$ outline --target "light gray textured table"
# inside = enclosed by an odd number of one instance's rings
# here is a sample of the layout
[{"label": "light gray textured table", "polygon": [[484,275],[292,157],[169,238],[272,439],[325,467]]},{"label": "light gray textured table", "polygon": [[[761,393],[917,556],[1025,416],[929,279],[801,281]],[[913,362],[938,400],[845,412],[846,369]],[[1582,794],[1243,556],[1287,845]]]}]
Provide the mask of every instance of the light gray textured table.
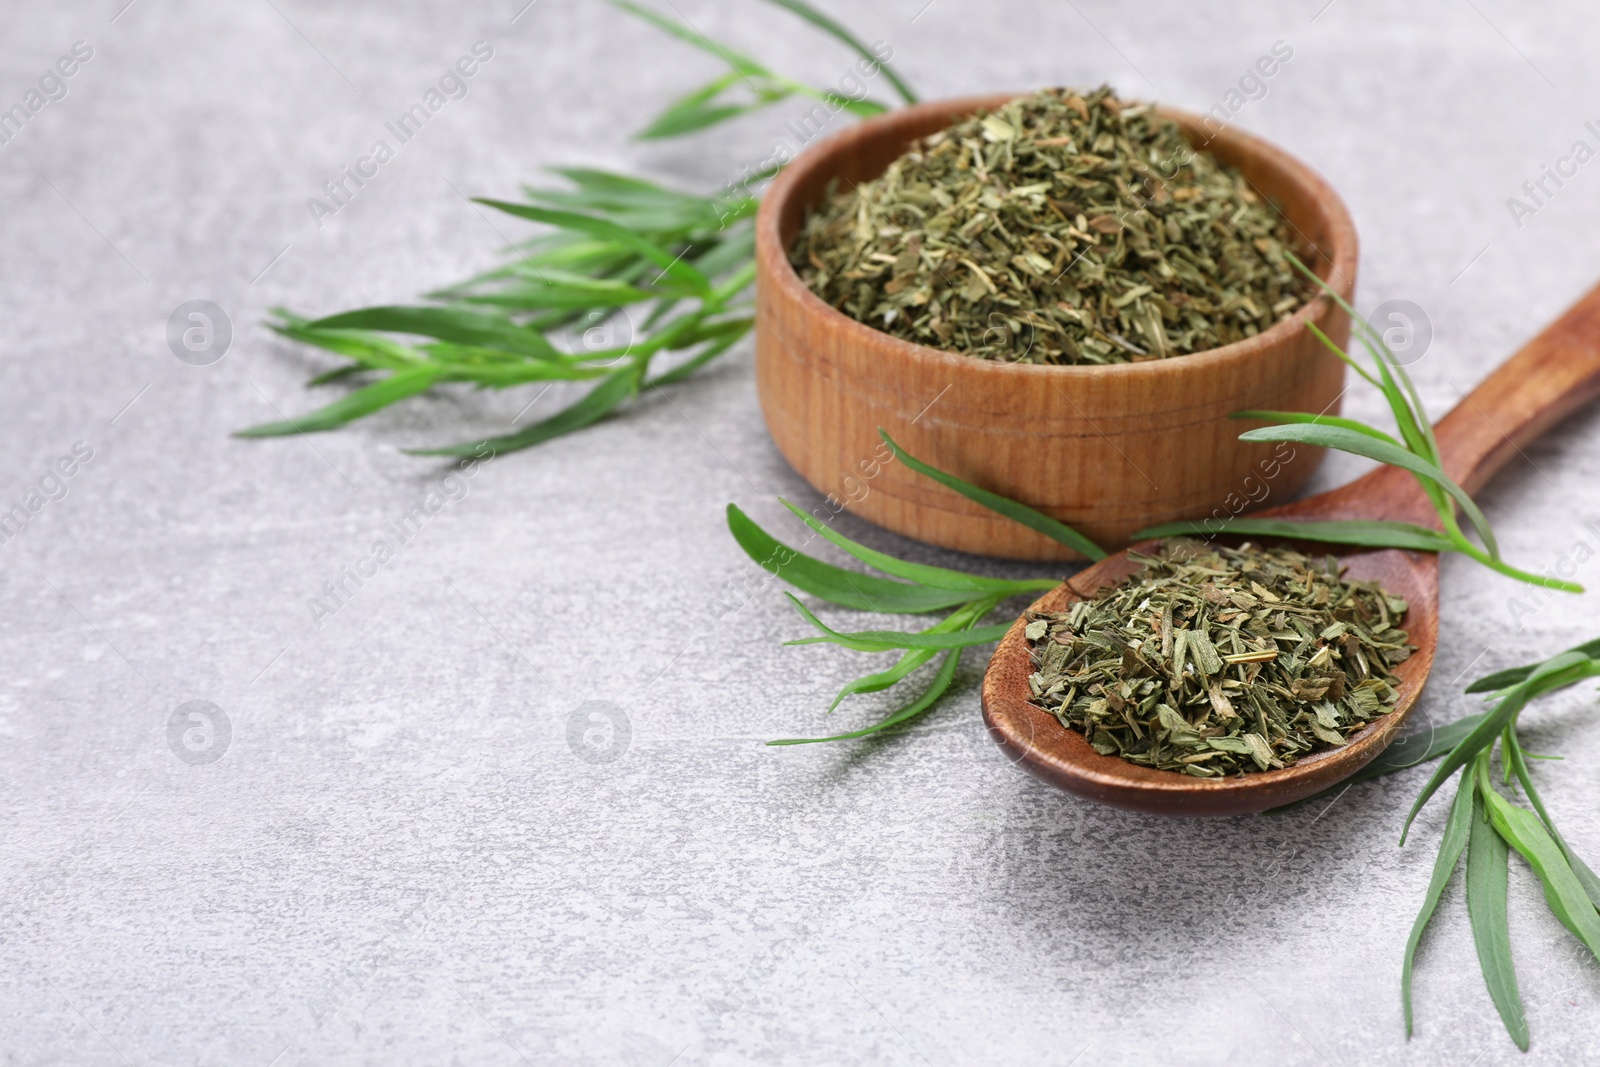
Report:
[{"label": "light gray textured table", "polygon": [[[1600,970],[1573,954],[1526,869],[1514,861],[1512,927],[1535,1051],[1519,1059],[1489,1007],[1456,887],[1424,947],[1417,986],[1419,1035],[1405,1042],[1397,993],[1400,949],[1426,880],[1441,813],[1430,809],[1408,848],[1395,841],[1421,774],[1402,774],[1288,818],[1179,823],[1096,809],[1010,768],[980,726],[976,666],[915,732],[877,744],[773,750],[760,742],[868,719],[886,704],[864,700],[825,723],[820,710],[860,662],[841,650],[779,648],[804,627],[724,533],[727,500],[777,523],[776,496],[816,499],[773,451],[755,405],[748,343],[713,371],[609,425],[488,464],[320,628],[306,605],[447,473],[398,449],[503,431],[533,394],[434,396],[316,439],[240,442],[229,431],[309,407],[301,381],[326,363],[259,325],[271,305],[318,313],[401,299],[493,263],[503,238],[462,196],[508,194],[550,164],[592,163],[714,189],[784,136],[782,108],[700,140],[643,147],[627,139],[656,104],[713,74],[715,65],[594,1],[424,4],[98,2],[9,7],[0,39],[0,107],[10,108],[80,39],[94,54],[0,151],[0,507],[22,501],[80,441],[93,455],[0,551],[0,802],[0,1049],[15,1064],[776,1063],[1579,1063],[1593,1060]],[[885,39],[924,96],[1108,80],[1121,90],[1205,110],[1279,39],[1294,57],[1234,119],[1318,167],[1346,197],[1363,235],[1361,307],[1406,298],[1426,309],[1436,337],[1414,370],[1436,414],[1600,277],[1600,163],[1589,163],[1533,215],[1514,221],[1505,201],[1600,121],[1595,12],[1473,2],[1202,5],[897,2],[843,15],[868,39]],[[1523,589],[1455,559],[1445,561],[1441,655],[1420,713],[1440,722],[1469,710],[1454,680],[1600,634],[1594,596],[1514,606]],[[1600,546],[1600,423],[1587,417],[1548,437],[1482,495],[1511,558],[1542,569],[1580,540]],[[1588,688],[1549,698],[1527,716],[1539,748],[1569,757],[1539,769],[1545,796],[1580,851],[1600,856],[1600,730]],[[349,204],[317,226],[305,204],[477,40],[494,49],[472,80]],[[695,23],[816,82],[834,81],[851,57],[774,8],[682,3]],[[221,363],[190,367],[168,351],[165,323],[178,304],[203,297],[227,310],[235,336]],[[213,701],[231,728],[214,763],[179,759],[168,720],[190,700]],[[609,763],[581,759],[589,700],[626,709]],[[925,551],[845,516],[840,529],[889,550],[1021,576],[1037,570]],[[1337,484],[1361,465],[1331,459],[1317,484]],[[1376,397],[1357,391],[1347,409],[1377,419]]]}]

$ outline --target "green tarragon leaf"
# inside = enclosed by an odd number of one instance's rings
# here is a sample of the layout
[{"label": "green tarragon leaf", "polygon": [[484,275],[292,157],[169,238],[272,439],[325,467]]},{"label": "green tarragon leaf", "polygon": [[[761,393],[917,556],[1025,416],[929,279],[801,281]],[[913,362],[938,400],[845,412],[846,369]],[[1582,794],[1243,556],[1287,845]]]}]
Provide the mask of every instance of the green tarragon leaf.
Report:
[{"label": "green tarragon leaf", "polygon": [[250,427],[236,432],[235,436],[249,438],[278,436],[331,430],[397,401],[420,393],[432,386],[444,369],[436,364],[428,364],[412,369],[397,371],[380,381],[349,393],[340,399],[305,415]]},{"label": "green tarragon leaf", "polygon": [[1008,595],[1028,590],[1053,588],[1058,583],[1054,580],[1018,581],[985,577],[939,567],[904,561],[858,544],[833,530],[802,509],[785,500],[779,501],[817,533],[863,562],[885,573],[936,588],[965,591],[974,594],[1000,591]]},{"label": "green tarragon leaf", "polygon": [[1422,907],[1415,919],[1406,944],[1402,972],[1402,996],[1407,1036],[1413,1034],[1412,984],[1415,956],[1421,937],[1429,922],[1468,842],[1475,805],[1475,784],[1470,775],[1463,775],[1445,827]]},{"label": "green tarragon leaf", "polygon": [[1504,1025],[1520,1049],[1527,1051],[1529,1034],[1511,955],[1507,913],[1508,899],[1508,848],[1506,842],[1490,823],[1481,799],[1475,803],[1467,850],[1466,891],[1469,918],[1481,969],[1487,986]]},{"label": "green tarragon leaf", "polygon": [[729,530],[742,549],[762,568],[799,589],[828,602],[857,610],[889,614],[923,614],[959,605],[971,599],[971,591],[940,589],[850,571],[803,554],[775,539],[732,503],[726,507]]},{"label": "green tarragon leaf", "polygon": [[830,643],[864,652],[882,652],[907,649],[933,649],[938,650],[990,643],[1003,637],[1012,624],[1006,623],[968,629],[950,633],[886,631],[882,630],[843,633],[828,627],[791,594],[786,594],[802,617],[822,632],[823,636],[792,640],[784,643],[791,646]]},{"label": "green tarragon leaf", "polygon": [[1106,558],[1106,552],[1088,538],[1071,527],[1022,503],[992,492],[933,467],[906,453],[880,426],[879,434],[898,459],[910,469],[932,479],[981,505],[1071,548],[1090,560],[1097,561]]}]

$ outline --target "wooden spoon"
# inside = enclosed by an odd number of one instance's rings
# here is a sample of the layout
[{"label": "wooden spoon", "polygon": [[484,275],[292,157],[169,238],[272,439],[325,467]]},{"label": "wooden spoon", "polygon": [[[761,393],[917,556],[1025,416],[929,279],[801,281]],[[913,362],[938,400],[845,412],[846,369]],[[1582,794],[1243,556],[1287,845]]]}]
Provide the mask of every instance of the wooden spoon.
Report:
[{"label": "wooden spoon", "polygon": [[[1203,779],[1146,767],[1094,752],[1084,737],[1032,703],[1027,679],[1034,670],[1023,617],[1012,626],[993,655],[983,683],[982,707],[990,733],[1012,758],[1036,775],[1068,792],[1116,807],[1163,815],[1208,816],[1256,812],[1306,798],[1358,771],[1389,744],[1418,700],[1432,665],[1438,638],[1438,555],[1395,549],[1346,551],[1338,556],[1352,578],[1374,579],[1410,604],[1403,623],[1418,651],[1397,667],[1399,700],[1393,711],[1374,721],[1339,748],[1306,756],[1287,768],[1220,779]],[[1557,422],[1600,397],[1600,289],[1598,285],[1483,382],[1435,427],[1443,468],[1470,493],[1476,493],[1505,462]],[[1306,521],[1382,519],[1439,527],[1437,515],[1410,473],[1392,467],[1381,467],[1349,484],[1305,500],[1264,511],[1259,516]],[[1031,611],[1058,612],[1104,586],[1121,582],[1140,568],[1124,550],[1086,569],[1033,603]],[[1156,541],[1130,547],[1149,551]]]}]

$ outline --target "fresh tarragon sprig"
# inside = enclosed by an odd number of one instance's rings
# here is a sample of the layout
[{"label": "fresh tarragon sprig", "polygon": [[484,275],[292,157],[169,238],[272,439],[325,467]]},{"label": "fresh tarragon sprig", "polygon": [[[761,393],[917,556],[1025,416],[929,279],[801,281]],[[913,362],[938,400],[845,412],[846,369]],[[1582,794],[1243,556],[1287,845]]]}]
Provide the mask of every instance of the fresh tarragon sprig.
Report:
[{"label": "fresh tarragon sprig", "polygon": [[[689,24],[625,0],[608,1],[723,62],[728,71],[675,101],[637,135],[641,139],[665,138],[694,132],[796,96],[821,101],[864,118],[888,111],[888,106],[872,99],[847,97],[832,89],[821,89],[792,80],[724,43],[714,41]],[[793,13],[833,37],[880,71],[906,104],[917,103],[917,95],[881,58],[839,23],[802,0],[768,0]]]},{"label": "fresh tarragon sprig", "polygon": [[[359,387],[313,412],[251,427],[238,436],[269,437],[329,430],[452,382],[493,390],[565,382],[593,382],[586,394],[553,414],[504,436],[408,451],[423,455],[473,455],[486,444],[502,455],[593,425],[648,389],[681,382],[734,346],[754,325],[749,290],[754,277],[754,215],[760,199],[754,188],[777,168],[745,176],[712,195],[686,193],[630,176],[588,168],[555,168],[568,188],[524,188],[522,201],[480,199],[478,204],[548,228],[545,234],[515,247],[509,263],[457,285],[426,294],[426,304],[371,307],[312,320],[279,308],[269,326],[282,336],[332,352],[348,362],[309,381],[309,387],[355,383]],[[697,132],[799,95],[861,117],[882,113],[886,104],[796,82],[683,22],[625,0],[611,0],[617,6],[722,61],[728,71],[671,104],[636,136],[657,140]],[[838,23],[801,0],[769,0],[845,44],[880,72],[906,103],[916,95],[874,52]],[[616,337],[590,346],[584,339]]]},{"label": "fresh tarragon sprig", "polygon": [[[1417,945],[1464,850],[1466,857],[1465,881],[1469,918],[1486,984],[1507,1031],[1519,1048],[1528,1049],[1529,1034],[1511,957],[1507,919],[1508,851],[1518,852],[1540,880],[1548,907],[1590,953],[1600,959],[1600,879],[1570,848],[1553,823],[1528,771],[1528,755],[1517,733],[1519,714],[1533,698],[1600,674],[1599,641],[1533,664],[1499,678],[1480,679],[1468,691],[1491,691],[1494,705],[1448,753],[1422,790],[1407,817],[1401,843],[1419,811],[1447,780],[1459,772],[1457,794],[1450,811],[1424,902],[1408,939],[1402,969],[1402,993],[1408,1036],[1412,1031],[1412,975]],[[1519,782],[1531,808],[1518,805],[1493,786],[1491,764],[1497,742],[1504,783]]]},{"label": "fresh tarragon sprig", "polygon": [[[769,744],[784,745],[856,739],[907,723],[933,706],[953,684],[964,649],[997,641],[1011,623],[983,625],[984,620],[1015,595],[1040,593],[1060,583],[1058,578],[1014,580],[994,578],[902,560],[854,542],[795,505],[782,501],[811,531],[880,573],[881,577],[850,571],[806,555],[778,541],[731,503],[727,512],[730,532],[749,556],[770,573],[822,601],[852,609],[887,615],[927,614],[951,608],[950,615],[921,632],[880,629],[846,632],[830,628],[792,594],[785,594],[819,635],[787,642],[792,645],[835,644],[862,653],[900,652],[893,666],[846,683],[829,707],[830,712],[848,696],[885,690],[924,665],[943,656],[924,691],[866,728],[826,737],[778,740]],[[880,434],[896,460],[954,490],[1097,560],[1106,553],[1077,531],[1036,510],[938,470],[906,453],[880,428]]]},{"label": "fresh tarragon sprig", "polygon": [[[282,310],[271,327],[283,336],[335,352],[351,362],[310,382],[313,386],[373,373],[382,377],[309,414],[249,428],[240,436],[261,437],[332,429],[441,384],[458,381],[495,389],[534,383],[594,380],[595,386],[575,403],[538,422],[487,442],[498,454],[521,449],[592,424],[643,389],[680,381],[732,346],[750,329],[754,319],[745,293],[753,277],[753,198],[717,204],[635,179],[591,170],[563,169],[573,190],[526,190],[527,203],[481,201],[491,208],[557,228],[524,248],[517,262],[433,295],[434,305],[370,307],[309,321]],[[596,334],[626,309],[642,305],[639,330],[613,329],[621,344],[586,350],[580,345],[559,347],[552,335],[575,324]],[[411,451],[435,455],[472,454],[481,441]],[[682,352],[689,356],[663,372],[651,373],[657,356]],[[394,334],[430,338],[422,343],[400,341]]]},{"label": "fresh tarragon sprig", "polygon": [[[1517,732],[1522,711],[1534,698],[1600,674],[1600,642],[1598,638],[1543,661],[1501,671],[1473,682],[1465,692],[1487,694],[1493,703],[1489,711],[1464,717],[1445,726],[1404,734],[1362,771],[1319,798],[1344,789],[1349,784],[1444,757],[1414,803],[1401,836],[1402,845],[1417,814],[1451,777],[1460,776],[1423,901],[1406,943],[1402,964],[1401,989],[1407,1035],[1414,1031],[1412,987],[1416,952],[1445,890],[1465,854],[1465,886],[1469,920],[1486,985],[1506,1029],[1519,1048],[1527,1050],[1530,1037],[1511,955],[1507,917],[1509,852],[1519,853],[1542,883],[1546,904],[1589,953],[1600,956],[1600,880],[1558,832],[1529,772],[1529,760],[1538,758],[1527,752]],[[1495,787],[1491,770],[1497,744],[1505,785],[1519,784],[1530,806],[1520,806]]]},{"label": "fresh tarragon sprig", "polygon": [[802,510],[784,501],[810,530],[881,573],[874,575],[851,571],[804,554],[772,537],[734,504],[727,505],[729,530],[744,550],[767,571],[805,593],[834,605],[886,615],[924,615],[949,609],[949,614],[932,626],[919,631],[875,630],[840,632],[828,627],[791,594],[787,594],[801,615],[820,635],[788,642],[792,644],[832,643],[865,653],[899,652],[892,666],[852,680],[841,689],[829,707],[830,712],[849,696],[886,690],[935,658],[941,661],[923,691],[870,726],[829,736],[778,740],[769,744],[786,745],[857,739],[909,722],[933,706],[953,684],[964,649],[997,640],[1009,625],[980,625],[1001,603],[1018,594],[1037,593],[1058,584],[1056,579],[1016,580],[995,579],[896,559],[850,540]]},{"label": "fresh tarragon sprig", "polygon": [[[1468,493],[1443,470],[1435,432],[1407,371],[1382,338],[1339,293],[1291,254],[1294,265],[1319,285],[1348,314],[1357,336],[1372,358],[1372,372],[1354,360],[1312,322],[1306,325],[1319,341],[1382,393],[1393,415],[1399,437],[1355,419],[1323,414],[1256,410],[1236,412],[1232,417],[1277,422],[1242,434],[1239,440],[1253,442],[1291,442],[1339,450],[1406,470],[1412,474],[1440,517],[1442,531],[1409,523],[1378,520],[1352,520],[1307,522],[1243,516],[1228,518],[1218,525],[1212,520],[1167,523],[1137,532],[1135,540],[1198,533],[1271,537],[1436,552],[1459,552],[1502,574],[1533,585],[1580,594],[1584,587],[1574,582],[1522,570],[1504,561],[1487,519]],[[1484,546],[1473,543],[1464,533],[1458,515],[1464,515]]]}]

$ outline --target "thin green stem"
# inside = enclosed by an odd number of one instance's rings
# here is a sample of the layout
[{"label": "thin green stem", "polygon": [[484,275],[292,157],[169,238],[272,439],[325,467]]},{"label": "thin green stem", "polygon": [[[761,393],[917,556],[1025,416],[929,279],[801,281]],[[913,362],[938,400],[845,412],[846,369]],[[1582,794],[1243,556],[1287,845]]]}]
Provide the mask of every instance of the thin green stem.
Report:
[{"label": "thin green stem", "polygon": [[1513,566],[1483,550],[1466,538],[1458,528],[1449,531],[1449,535],[1456,546],[1456,550],[1497,572],[1508,577],[1536,586],[1564,592],[1580,594],[1585,591],[1581,584],[1547,576],[1534,574]]}]

